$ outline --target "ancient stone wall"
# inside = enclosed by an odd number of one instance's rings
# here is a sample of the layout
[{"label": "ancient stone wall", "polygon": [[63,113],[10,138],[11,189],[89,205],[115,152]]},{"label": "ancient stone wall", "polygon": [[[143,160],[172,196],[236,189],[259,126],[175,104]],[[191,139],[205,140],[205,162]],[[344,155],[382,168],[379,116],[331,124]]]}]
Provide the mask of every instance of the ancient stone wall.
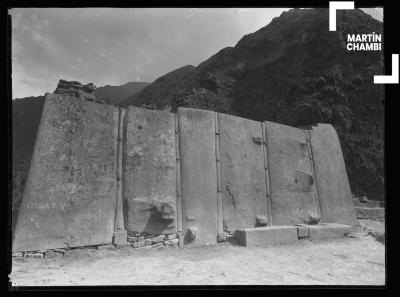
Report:
[{"label": "ancient stone wall", "polygon": [[113,235],[116,192],[116,153],[115,144],[117,139],[118,109],[113,107],[67,96],[47,93],[32,160],[14,235],[13,250],[34,250],[80,246],[107,243],[111,241]]},{"label": "ancient stone wall", "polygon": [[14,237],[13,251],[32,251],[114,243],[131,245],[136,248],[177,246],[199,246],[222,240],[238,229],[276,225],[315,224],[319,221],[354,225],[355,217],[348,181],[339,140],[333,127],[322,123],[305,130],[268,122],[259,122],[214,112],[195,109],[178,108],[177,114],[134,107],[118,108],[60,94],[47,94],[33,158]]}]

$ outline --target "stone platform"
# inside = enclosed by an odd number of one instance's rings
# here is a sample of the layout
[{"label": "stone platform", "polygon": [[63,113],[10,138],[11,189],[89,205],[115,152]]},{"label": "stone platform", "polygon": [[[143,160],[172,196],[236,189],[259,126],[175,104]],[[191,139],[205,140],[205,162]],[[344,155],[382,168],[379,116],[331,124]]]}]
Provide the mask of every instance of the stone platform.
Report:
[{"label": "stone platform", "polygon": [[308,238],[309,239],[318,239],[339,238],[351,232],[351,226],[347,225],[332,223],[320,223],[322,224],[314,225],[298,224],[294,226],[272,226],[256,228],[248,228],[237,230],[235,233],[235,239],[238,244],[248,247],[265,247],[283,244],[288,244],[297,242],[300,239]]},{"label": "stone platform", "polygon": [[385,218],[385,209],[380,207],[354,207],[357,219],[372,219]]}]

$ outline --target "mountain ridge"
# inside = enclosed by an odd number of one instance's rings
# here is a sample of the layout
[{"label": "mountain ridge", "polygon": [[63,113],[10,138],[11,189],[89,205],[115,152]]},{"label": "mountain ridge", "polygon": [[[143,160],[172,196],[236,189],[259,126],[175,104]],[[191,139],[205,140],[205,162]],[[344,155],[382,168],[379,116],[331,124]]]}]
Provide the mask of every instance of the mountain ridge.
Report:
[{"label": "mountain ridge", "polygon": [[234,47],[226,47],[195,67],[182,72],[178,69],[161,77],[145,88],[122,102],[121,106],[133,105],[175,111],[178,106],[212,110],[260,121],[271,121],[296,127],[314,124],[318,122],[332,124],[338,132],[344,154],[348,174],[352,190],[355,195],[366,195],[372,199],[383,200],[383,164],[384,94],[382,85],[373,85],[373,75],[383,73],[383,52],[351,52],[346,49],[346,34],[383,33],[383,24],[360,9],[337,12],[337,31],[330,33],[328,9],[292,9],[275,18],[266,26],[253,33],[243,36]]}]

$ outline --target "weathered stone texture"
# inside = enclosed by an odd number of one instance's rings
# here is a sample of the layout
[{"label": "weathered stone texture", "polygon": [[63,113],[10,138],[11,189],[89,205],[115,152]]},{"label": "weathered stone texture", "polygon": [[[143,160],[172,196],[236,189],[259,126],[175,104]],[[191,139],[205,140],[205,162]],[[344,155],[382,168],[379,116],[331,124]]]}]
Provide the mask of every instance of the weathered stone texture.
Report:
[{"label": "weathered stone texture", "polygon": [[43,253],[31,252],[27,252],[26,254],[25,252],[25,257],[27,258],[38,259],[42,259],[44,258],[44,254]]},{"label": "weathered stone texture", "polygon": [[14,235],[12,251],[27,251],[109,243],[111,242],[114,222],[116,181],[115,176],[115,153],[113,128],[116,124],[115,117],[116,109],[110,106],[93,103],[80,99],[54,94],[47,94],[42,117],[37,136],[34,152]]},{"label": "weathered stone texture", "polygon": [[267,226],[269,227],[249,228],[241,229],[236,231],[235,236],[236,241],[240,244],[247,247],[264,247],[277,245],[282,244],[287,244],[297,242],[298,239],[297,234],[297,228],[294,226]]},{"label": "weathered stone texture", "polygon": [[208,111],[182,108],[178,108],[180,146],[181,168],[181,179],[182,197],[183,219],[184,241],[186,246],[199,246],[207,243],[216,241],[217,229],[217,183],[215,149],[215,120],[214,112]]},{"label": "weathered stone texture", "polygon": [[376,207],[377,208],[363,207],[354,207],[357,219],[373,219],[384,218],[385,216],[385,209]]},{"label": "weathered stone texture", "polygon": [[84,85],[77,81],[68,81],[61,79],[60,79],[56,89],[53,94],[58,94],[75,97],[76,98],[83,99],[100,103],[104,103],[105,102],[101,99],[96,98],[96,86],[92,83],[91,83]]},{"label": "weathered stone texture", "polygon": [[310,136],[316,180],[321,211],[321,222],[332,223],[337,223],[348,224],[353,226],[357,223],[353,206],[351,191],[339,139],[335,130],[330,124],[319,124],[310,130]]},{"label": "weathered stone texture", "polygon": [[172,240],[177,238],[177,234],[170,234],[166,235],[166,236],[168,240]]},{"label": "weathered stone texture", "polygon": [[309,235],[309,230],[307,225],[299,224],[300,225],[296,225],[297,231],[297,235],[299,239],[302,238],[308,237]]},{"label": "weathered stone texture", "polygon": [[344,236],[345,234],[349,234],[351,231],[351,227],[350,225],[346,225],[333,223],[322,223],[318,225],[310,225],[308,226],[309,230],[309,238],[312,239],[321,239],[336,238],[340,238]]},{"label": "weathered stone texture", "polygon": [[303,130],[270,122],[266,122],[267,155],[270,180],[271,209],[272,215],[272,225],[289,225],[301,223],[308,223],[310,216],[319,216],[318,202],[315,189],[315,181],[309,152],[309,148],[306,136]]},{"label": "weathered stone texture", "polygon": [[148,110],[130,106],[127,115],[126,134],[123,163],[123,189],[125,218],[128,231],[146,232],[154,234],[176,233],[176,166],[175,131],[175,115],[169,112]]},{"label": "weathered stone texture", "polygon": [[168,240],[164,241],[164,245],[178,245],[178,239],[176,238],[177,239]]},{"label": "weathered stone texture", "polygon": [[[355,218],[351,195],[339,140],[331,125],[319,125],[308,131],[269,122],[263,123],[203,110],[179,108],[177,116],[169,112],[130,107],[119,124],[119,109],[64,95],[47,94],[31,166],[14,235],[13,252],[109,244],[138,248],[175,245],[202,246],[229,239],[236,229],[250,228],[236,232],[237,238],[248,246],[266,246],[293,241],[293,231],[296,238],[329,236],[338,231],[318,222],[337,222],[351,225]],[[117,211],[119,219],[114,220],[116,210],[117,182],[123,198],[123,210]],[[306,223],[307,227],[261,227],[271,223],[276,226]],[[183,234],[177,230],[177,211],[181,211]],[[180,185],[182,209],[177,207],[177,194]],[[177,179],[177,162],[180,170],[180,184]]]},{"label": "weathered stone texture", "polygon": [[46,252],[44,255],[45,258],[48,259],[59,259],[63,258],[64,254],[65,253],[56,252],[58,251],[51,251],[53,250]]},{"label": "weathered stone texture", "polygon": [[266,217],[268,213],[267,208],[264,157],[262,131],[261,123],[254,121],[224,114],[218,114],[219,146],[220,152],[221,178],[223,209],[223,226],[225,231],[231,231],[242,228],[258,226],[257,216],[262,216]]},{"label": "weathered stone texture", "polygon": [[357,198],[353,198],[353,204],[355,207],[372,208],[381,208],[385,206],[384,201],[380,201],[368,200],[368,198],[366,197],[361,197]]}]

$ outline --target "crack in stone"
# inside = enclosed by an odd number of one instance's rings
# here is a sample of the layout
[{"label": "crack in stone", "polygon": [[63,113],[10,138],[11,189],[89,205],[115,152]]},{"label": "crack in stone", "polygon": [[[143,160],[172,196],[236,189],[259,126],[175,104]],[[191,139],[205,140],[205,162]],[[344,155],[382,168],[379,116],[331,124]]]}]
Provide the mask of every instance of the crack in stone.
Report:
[{"label": "crack in stone", "polygon": [[228,194],[231,198],[232,204],[235,209],[237,208],[236,205],[236,201],[234,196],[230,189],[230,183],[228,182],[226,186],[226,191],[227,189]]}]

